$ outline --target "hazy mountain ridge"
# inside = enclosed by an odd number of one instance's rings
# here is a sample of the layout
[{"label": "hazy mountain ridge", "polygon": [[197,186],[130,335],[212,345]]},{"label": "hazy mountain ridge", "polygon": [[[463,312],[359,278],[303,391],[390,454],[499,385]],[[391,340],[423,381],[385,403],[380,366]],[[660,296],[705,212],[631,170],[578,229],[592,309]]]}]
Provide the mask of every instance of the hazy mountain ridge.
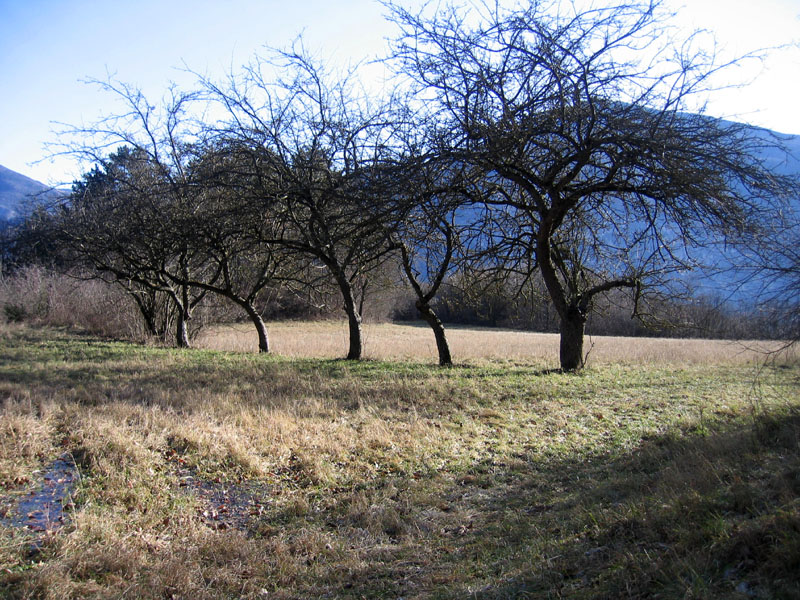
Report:
[{"label": "hazy mountain ridge", "polygon": [[[786,174],[792,174],[800,176],[800,135],[786,134],[760,128],[755,128],[757,136],[765,140],[766,145],[761,154],[762,158],[767,165],[779,173]],[[776,143],[784,147],[783,149],[774,144]]]},{"label": "hazy mountain ridge", "polygon": [[11,221],[21,217],[24,213],[28,203],[34,201],[38,198],[45,198],[53,194],[62,193],[53,188],[19,173],[0,165],[0,221]]}]

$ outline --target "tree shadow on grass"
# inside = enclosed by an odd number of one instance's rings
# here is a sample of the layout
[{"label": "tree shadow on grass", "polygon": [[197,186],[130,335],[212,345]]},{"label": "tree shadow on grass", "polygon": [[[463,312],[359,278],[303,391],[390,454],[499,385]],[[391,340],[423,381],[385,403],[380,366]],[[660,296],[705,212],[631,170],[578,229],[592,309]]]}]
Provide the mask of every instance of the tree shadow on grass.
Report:
[{"label": "tree shadow on grass", "polygon": [[528,377],[550,373],[523,367],[494,366],[480,367],[466,365],[444,370],[435,365],[385,361],[349,361],[337,359],[289,359],[281,357],[196,350],[181,350],[144,347],[55,331],[37,330],[20,333],[10,344],[0,348],[0,391],[7,398],[65,398],[86,405],[98,406],[111,401],[141,405],[166,404],[172,408],[191,410],[191,401],[201,395],[220,395],[237,394],[247,402],[264,406],[296,405],[298,395],[324,395],[342,410],[356,409],[362,405],[361,397],[368,397],[371,404],[403,403],[394,393],[398,385],[428,387],[433,380],[444,381],[444,387],[456,385],[455,380],[486,380]]},{"label": "tree shadow on grass", "polygon": [[713,433],[677,432],[649,439],[628,454],[612,459],[600,456],[582,460],[527,457],[527,468],[510,470],[502,465],[476,465],[475,470],[501,483],[478,494],[454,488],[481,519],[461,542],[465,552],[475,551],[485,583],[443,591],[442,597],[510,598],[781,597],[800,597],[800,415],[793,413],[778,416],[762,415],[749,424]]},{"label": "tree shadow on grass", "polygon": [[[426,520],[410,515],[397,540],[393,529],[385,529],[389,543],[377,544],[360,558],[364,568],[350,571],[344,587],[333,576],[320,578],[320,591],[335,597],[416,597],[496,599],[537,598],[800,598],[800,414],[790,413],[758,416],[747,423],[712,432],[688,429],[644,439],[639,446],[619,456],[595,455],[583,460],[567,456],[519,455],[512,464],[486,457],[441,493],[438,503],[445,508],[424,510],[441,516]],[[404,489],[413,483],[398,478],[389,486]],[[392,510],[377,503],[372,510]]]}]

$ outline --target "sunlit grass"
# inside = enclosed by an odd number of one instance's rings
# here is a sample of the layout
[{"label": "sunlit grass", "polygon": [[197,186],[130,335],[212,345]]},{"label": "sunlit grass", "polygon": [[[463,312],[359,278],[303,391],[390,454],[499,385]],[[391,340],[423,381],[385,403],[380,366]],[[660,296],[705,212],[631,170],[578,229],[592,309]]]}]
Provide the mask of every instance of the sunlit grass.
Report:
[{"label": "sunlit grass", "polygon": [[[779,351],[784,345],[780,342],[653,338],[631,338],[607,336],[586,336],[585,349],[589,365],[628,364],[750,364],[763,362],[766,353]],[[546,368],[558,367],[559,335],[518,331],[451,326],[446,329],[455,362],[472,363],[479,361],[507,361],[541,365]],[[272,351],[283,356],[314,358],[335,358],[346,355],[348,336],[347,322],[331,321],[299,322],[283,321],[268,324]],[[437,358],[435,342],[430,328],[423,324],[368,323],[364,325],[365,357],[378,360],[436,362]],[[258,347],[257,337],[252,326],[242,323],[204,329],[196,343],[201,348],[242,352],[256,352]],[[797,351],[778,352],[777,361],[797,361]]]},{"label": "sunlit grass", "polygon": [[[142,347],[49,330],[14,327],[0,331],[0,490],[19,495],[45,463],[66,451],[76,458],[82,477],[71,522],[50,537],[41,553],[29,556],[25,533],[0,527],[0,597],[373,598],[487,598],[746,597],[745,590],[763,597],[792,597],[800,592],[800,372],[796,366],[766,365],[755,354],[743,361],[723,352],[719,362],[671,359],[598,363],[577,376],[548,371],[551,359],[521,354],[503,361],[484,355],[463,356],[453,369],[439,369],[426,359],[351,362],[316,356],[307,345],[303,357]],[[181,483],[181,468],[220,486],[258,482],[264,508],[245,531],[213,529],[201,514],[207,507]],[[397,338],[427,329],[390,326],[367,327],[368,344],[397,351]],[[284,334],[294,333],[292,344],[326,327],[339,335],[339,324],[283,324],[271,330],[277,352]],[[506,336],[510,333],[463,331],[465,338]]]}]

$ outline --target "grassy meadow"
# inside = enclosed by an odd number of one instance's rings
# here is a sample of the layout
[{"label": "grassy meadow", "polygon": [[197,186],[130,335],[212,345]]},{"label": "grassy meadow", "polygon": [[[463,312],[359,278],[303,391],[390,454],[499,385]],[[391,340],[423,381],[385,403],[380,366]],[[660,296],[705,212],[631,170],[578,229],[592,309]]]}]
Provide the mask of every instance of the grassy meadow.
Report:
[{"label": "grassy meadow", "polygon": [[367,325],[366,360],[355,363],[337,359],[345,350],[346,327],[338,323],[279,323],[269,327],[275,354],[258,355],[245,325],[210,330],[198,340],[199,349],[185,351],[115,342],[61,330],[0,325],[0,508],[8,513],[16,500],[38,489],[40,475],[57,457],[70,456],[81,475],[64,525],[41,532],[0,524],[0,598],[800,598],[800,369],[796,356],[763,354],[776,346],[752,343],[610,338],[586,339],[590,366],[578,375],[557,373],[556,337],[507,331],[450,329],[456,368],[435,367],[432,334],[414,325]]},{"label": "grassy meadow", "polygon": [[[798,361],[797,349],[781,352],[784,345],[778,342],[653,338],[631,338],[607,336],[586,336],[584,348],[589,365],[630,364],[686,365],[691,364],[760,364],[767,358],[774,358],[783,364]],[[521,365],[558,368],[559,336],[555,334],[537,333],[503,329],[475,328],[447,325],[447,336],[455,361],[465,364],[480,364],[484,361],[517,363]],[[298,322],[287,321],[268,324],[272,351],[283,356],[307,358],[337,358],[345,355],[348,339],[348,328],[345,322],[330,321]],[[425,323],[403,324],[378,323],[364,325],[365,358],[375,360],[434,363],[438,360],[434,338],[430,328]],[[258,341],[253,327],[246,323],[211,327],[202,331],[195,345],[204,349],[240,352],[257,352]]]}]

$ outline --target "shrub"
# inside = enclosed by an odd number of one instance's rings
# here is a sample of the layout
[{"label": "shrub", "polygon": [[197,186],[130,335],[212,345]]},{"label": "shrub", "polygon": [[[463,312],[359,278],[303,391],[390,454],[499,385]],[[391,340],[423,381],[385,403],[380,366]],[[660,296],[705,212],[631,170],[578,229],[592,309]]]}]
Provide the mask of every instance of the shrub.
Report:
[{"label": "shrub", "polygon": [[24,321],[26,316],[26,312],[24,308],[18,304],[12,303],[6,303],[3,307],[3,312],[8,322],[18,323]]},{"label": "shrub", "polygon": [[70,327],[109,337],[143,341],[147,335],[137,308],[131,298],[120,287],[102,281],[60,274],[39,266],[28,266],[20,269],[9,275],[0,276],[0,304],[3,308],[3,315],[7,322],[28,322],[42,325]]}]

